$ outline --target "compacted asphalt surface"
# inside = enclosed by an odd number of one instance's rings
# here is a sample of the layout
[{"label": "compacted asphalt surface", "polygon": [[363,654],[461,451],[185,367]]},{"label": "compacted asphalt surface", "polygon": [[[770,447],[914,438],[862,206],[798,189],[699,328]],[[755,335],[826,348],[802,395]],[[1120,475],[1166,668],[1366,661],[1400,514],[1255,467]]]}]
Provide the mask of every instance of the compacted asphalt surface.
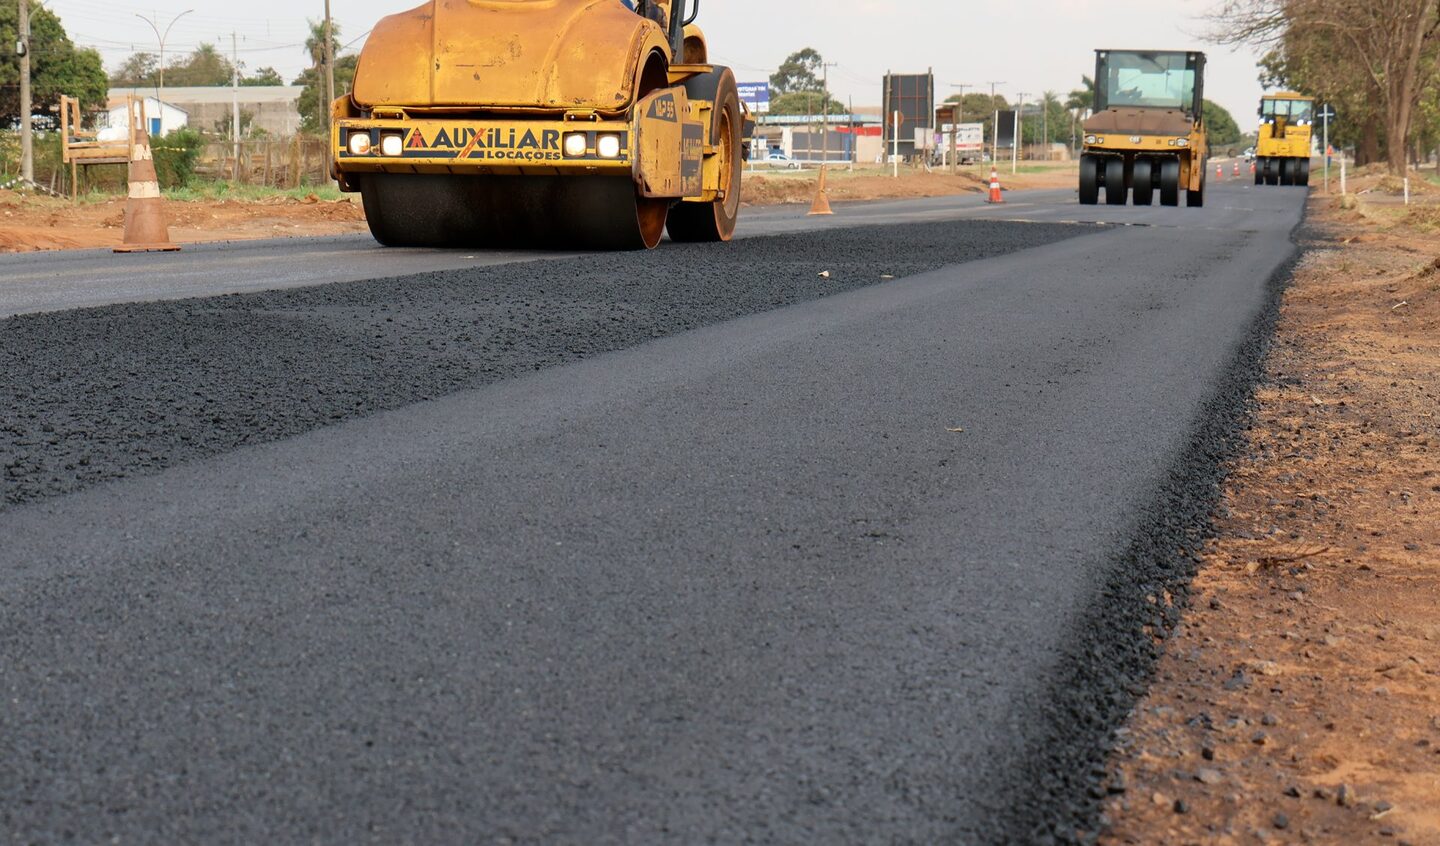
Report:
[{"label": "compacted asphalt surface", "polygon": [[[758,216],[732,245],[664,246],[649,254],[543,257],[497,264],[443,253],[419,275],[177,301],[173,274],[146,297],[118,291],[115,305],[69,311],[31,284],[0,285],[11,318],[0,321],[0,839],[18,842],[991,842],[1081,838],[1096,809],[1087,793],[1109,732],[1144,679],[1155,595],[1182,587],[1228,433],[1238,423],[1302,216],[1303,191],[1213,184],[1206,209],[1078,208],[1065,192],[1017,196],[1003,208],[938,202],[852,207],[817,225],[787,211]],[[192,293],[236,290],[218,278],[181,286]],[[279,248],[291,266],[303,265],[304,244]]]}]

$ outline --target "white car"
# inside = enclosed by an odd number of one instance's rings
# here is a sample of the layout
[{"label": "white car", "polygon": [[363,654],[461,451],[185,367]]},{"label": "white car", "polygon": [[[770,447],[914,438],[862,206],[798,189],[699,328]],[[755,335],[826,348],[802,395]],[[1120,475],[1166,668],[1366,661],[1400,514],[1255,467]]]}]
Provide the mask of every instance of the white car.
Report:
[{"label": "white car", "polygon": [[793,169],[799,169],[800,163],[781,151],[771,151],[765,158],[760,160],[759,164],[770,167]]}]

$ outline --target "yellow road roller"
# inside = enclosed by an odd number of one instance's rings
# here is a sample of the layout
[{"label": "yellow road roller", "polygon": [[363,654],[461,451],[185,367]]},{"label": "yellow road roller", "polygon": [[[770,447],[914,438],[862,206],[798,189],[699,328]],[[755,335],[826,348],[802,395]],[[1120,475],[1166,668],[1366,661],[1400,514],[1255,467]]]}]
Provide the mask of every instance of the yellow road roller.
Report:
[{"label": "yellow road roller", "polygon": [[1308,186],[1315,110],[1313,98],[1289,91],[1263,96],[1259,110],[1261,121],[1256,149],[1255,185]]},{"label": "yellow road roller", "polygon": [[1108,205],[1124,205],[1130,196],[1135,205],[1151,205],[1158,190],[1161,205],[1176,206],[1183,188],[1188,206],[1203,206],[1206,182],[1207,136],[1203,118],[1204,53],[1187,51],[1097,50],[1093,114],[1083,123],[1083,145],[1079,171],[1079,199],[1082,204],[1096,205],[1102,188]]},{"label": "yellow road roller", "polygon": [[699,0],[433,0],[419,7],[386,17],[374,27],[359,58],[352,93],[332,103],[333,174],[342,191],[360,192],[371,233],[384,245],[607,249],[652,249],[666,230],[675,241],[727,241],[734,232],[740,203],[741,153],[751,127],[730,68],[709,64],[705,36],[694,23]]}]

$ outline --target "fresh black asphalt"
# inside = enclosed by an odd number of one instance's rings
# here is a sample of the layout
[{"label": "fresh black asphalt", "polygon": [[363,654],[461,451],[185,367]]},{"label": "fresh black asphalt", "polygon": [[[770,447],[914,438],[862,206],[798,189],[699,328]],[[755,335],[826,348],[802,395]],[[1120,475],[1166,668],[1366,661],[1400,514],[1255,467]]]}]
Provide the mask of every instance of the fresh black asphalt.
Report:
[{"label": "fresh black asphalt", "polygon": [[[1301,207],[1299,191],[1214,190],[1189,225],[1114,228],[977,260],[893,270],[916,242],[966,241],[978,222],[952,223],[948,235],[913,226],[857,242],[750,242],[752,261],[675,262],[679,251],[579,261],[613,262],[609,294],[560,298],[547,289],[571,282],[564,260],[526,266],[547,280],[546,302],[590,328],[628,317],[610,303],[631,284],[691,289],[701,273],[751,275],[775,300],[663,330],[654,342],[582,349],[507,371],[432,382],[334,426],[306,409],[296,430],[260,426],[284,380],[227,389],[223,408],[254,406],[254,436],[168,466],[80,490],[39,484],[0,514],[0,757],[0,823],[12,840],[161,842],[1013,842],[1078,838],[1095,820],[1091,769],[1148,666],[1145,625],[1161,622],[1147,595],[1184,585],[1183,549],[1194,546],[1270,323]],[[249,374],[274,336],[306,338],[301,367],[340,369],[355,356],[325,357],[341,324],[376,346],[359,370],[384,383],[444,354],[386,357],[425,320],[381,328],[474,296],[437,278],[433,300],[383,281],[357,305],[330,308],[320,288],[283,333],[287,311],[187,302],[171,321],[253,339],[228,371]],[[66,379],[137,350],[122,321],[85,333],[84,312],[0,323],[7,351],[16,328],[69,318],[76,365],[45,370]],[[101,391],[142,442],[154,431],[131,408],[161,408],[201,367],[147,380],[156,359],[138,357],[129,370],[168,393],[127,390],[119,373]],[[827,270],[834,296],[786,294]],[[538,338],[553,309],[520,313]],[[64,409],[58,392],[19,382]],[[54,435],[26,420],[26,441]],[[228,370],[196,337],[209,368]]]},{"label": "fresh black asphalt", "polygon": [[652,253],[598,255],[444,271],[354,283],[190,300],[136,303],[14,317],[0,323],[0,507],[75,490],[103,480],[146,472],[517,375],[733,318],[966,261],[982,259],[1096,231],[1092,226],[982,222],[860,228],[737,241],[724,249],[672,244]]}]

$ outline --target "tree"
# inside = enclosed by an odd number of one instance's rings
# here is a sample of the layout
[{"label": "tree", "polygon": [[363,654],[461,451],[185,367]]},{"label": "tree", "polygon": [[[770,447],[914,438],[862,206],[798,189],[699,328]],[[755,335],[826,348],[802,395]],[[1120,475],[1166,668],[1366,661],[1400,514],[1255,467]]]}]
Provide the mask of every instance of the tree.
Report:
[{"label": "tree", "polygon": [[1362,165],[1382,160],[1382,137],[1384,133],[1384,117],[1379,105],[1379,94],[1373,82],[1363,70],[1352,64],[1337,64],[1334,59],[1336,50],[1333,33],[1312,30],[1287,32],[1282,38],[1283,44],[1265,54],[1260,63],[1262,68],[1261,81],[1266,88],[1299,91],[1315,96],[1323,103],[1332,104],[1343,118],[1330,126],[1331,140],[1337,147],[1354,147],[1356,163]]},{"label": "tree", "polygon": [[[30,15],[31,42],[32,113],[41,114],[57,108],[61,94],[77,98],[84,109],[100,108],[105,104],[108,91],[107,79],[98,52],[90,48],[76,48],[67,35],[58,17],[48,9],[37,4],[32,7]],[[19,61],[12,48],[18,40],[18,5],[13,3],[0,4],[0,124],[8,124],[20,119],[19,86]]]},{"label": "tree", "polygon": [[[325,46],[325,21],[309,20],[310,34],[305,41],[304,48],[311,61],[311,67],[302,73],[292,84],[305,86],[297,104],[302,118],[301,129],[306,132],[319,133],[324,131],[326,124],[325,110],[330,106],[326,101]],[[335,57],[335,94],[340,96],[350,90],[358,57],[340,57],[339,26],[331,21],[331,55]]]},{"label": "tree", "polygon": [[[301,131],[316,134],[324,132],[325,124],[323,108],[328,108],[329,103],[325,103],[325,81],[322,70],[318,67],[304,70],[291,84],[304,87],[296,104],[301,117]],[[335,84],[337,97],[347,95],[351,90],[359,55],[351,54],[338,57],[335,63]]]},{"label": "tree", "polygon": [[241,79],[239,83],[243,86],[281,86],[285,84],[280,74],[272,67],[267,66],[259,69],[252,75]]},{"label": "tree", "polygon": [[770,77],[770,86],[773,100],[774,95],[798,92],[822,92],[824,87],[820,77],[824,64],[822,56],[812,48],[807,47],[790,55]]},{"label": "tree", "polygon": [[1010,107],[1004,95],[997,95],[993,98],[987,93],[968,93],[962,96],[958,95],[950,95],[944,102],[959,102],[961,106],[961,118],[963,123],[981,123],[984,142],[989,145],[992,134],[995,111],[1007,111]]},{"label": "tree", "polygon": [[202,43],[191,53],[173,61],[167,66],[165,79],[167,87],[190,86],[214,86],[231,85],[234,68],[230,61],[212,44]]},{"label": "tree", "polygon": [[[323,20],[307,20],[311,32],[305,41],[304,48],[311,60],[311,68],[319,68],[323,66],[325,59],[325,24]],[[338,57],[342,49],[338,39],[340,32],[340,26],[332,20],[331,25],[331,55]]]},{"label": "tree", "polygon": [[1064,107],[1080,115],[1093,109],[1095,98],[1095,81],[1087,75],[1082,75],[1082,88],[1070,90]]},{"label": "tree", "polygon": [[[785,93],[772,97],[770,103],[770,113],[788,115],[817,115],[827,112],[831,114],[845,114],[849,111],[844,104],[819,92],[798,91]],[[827,107],[822,109],[822,103]]]},{"label": "tree", "polygon": [[110,77],[110,87],[125,88],[153,87],[158,84],[159,61],[156,54],[142,51],[133,54],[120,65]]},{"label": "tree", "polygon": [[1041,108],[1041,142],[1047,145],[1053,141],[1055,131],[1064,122],[1065,110],[1056,92],[1047,90],[1042,95],[1040,104]]},{"label": "tree", "polygon": [[1407,149],[1419,102],[1440,77],[1440,0],[1374,0],[1356,3],[1351,0],[1226,0],[1210,14],[1217,27],[1211,38],[1221,43],[1274,45],[1288,66],[1291,52],[1304,52],[1322,42],[1332,51],[1327,55],[1295,56],[1296,64],[1327,63],[1355,85],[1357,75],[1365,80],[1382,116],[1386,160],[1392,172],[1401,175],[1407,167]]},{"label": "tree", "polygon": [[1209,142],[1212,147],[1231,145],[1239,142],[1241,135],[1240,128],[1231,114],[1221,106],[1208,99],[1204,99],[1202,108],[1203,118]]}]

